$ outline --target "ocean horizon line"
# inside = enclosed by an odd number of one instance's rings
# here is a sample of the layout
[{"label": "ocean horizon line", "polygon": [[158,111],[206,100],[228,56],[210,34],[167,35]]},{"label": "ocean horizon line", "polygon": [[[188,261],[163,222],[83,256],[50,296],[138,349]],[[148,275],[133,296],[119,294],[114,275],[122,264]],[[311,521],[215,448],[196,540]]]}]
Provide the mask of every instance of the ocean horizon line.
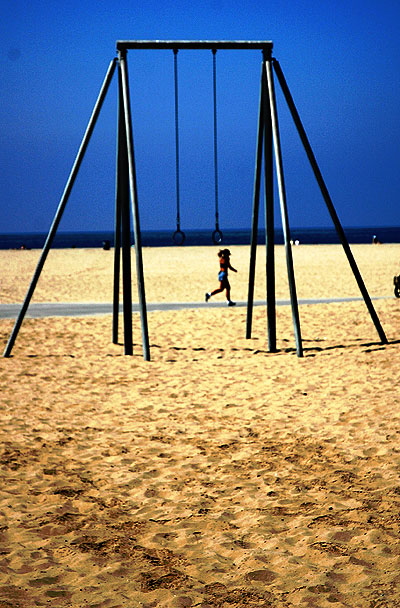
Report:
[{"label": "ocean horizon line", "polygon": [[[114,246],[114,231],[106,230],[95,230],[91,231],[61,231],[56,233],[51,248],[94,248],[99,247],[108,248]],[[213,242],[212,229],[192,229],[182,230],[185,234],[184,246],[218,246],[223,244],[236,245],[249,245],[251,238],[251,228],[221,229],[223,237],[221,243]],[[400,243],[400,226],[355,226],[343,228],[347,239],[350,244],[358,244],[371,243],[374,239],[381,243]],[[290,229],[290,237],[292,241],[301,244],[340,244],[340,239],[334,227],[301,227]],[[18,233],[0,233],[0,249],[42,249],[48,234],[43,232],[20,232]],[[174,246],[173,234],[174,230],[143,230],[141,233],[142,247],[157,247]],[[284,244],[283,230],[275,227],[274,234],[276,244]],[[262,244],[265,240],[265,229],[259,229],[257,243]],[[132,245],[134,238],[132,233]]]}]

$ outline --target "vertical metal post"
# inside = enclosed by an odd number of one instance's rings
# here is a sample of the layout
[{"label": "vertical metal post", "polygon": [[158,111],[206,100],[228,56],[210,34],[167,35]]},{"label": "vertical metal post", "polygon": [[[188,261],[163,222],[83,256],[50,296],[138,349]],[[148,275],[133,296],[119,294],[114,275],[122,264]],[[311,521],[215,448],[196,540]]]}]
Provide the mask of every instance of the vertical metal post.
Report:
[{"label": "vertical metal post", "polygon": [[131,273],[131,229],[130,224],[131,220],[130,213],[130,205],[129,198],[124,197],[121,203],[122,244],[122,265],[123,303],[124,337],[124,355],[133,355],[132,326],[132,296]]},{"label": "vertical metal post", "polygon": [[122,103],[121,82],[120,71],[118,68],[118,107],[117,130],[117,144],[116,167],[116,181],[115,186],[116,190],[115,203],[115,218],[114,241],[114,266],[113,289],[113,310],[112,333],[112,342],[118,345],[119,331],[119,299],[120,277],[121,251],[121,225],[122,221],[121,212],[121,187],[120,183],[121,175],[121,166],[120,168],[122,150],[122,146],[126,147],[126,141],[123,137],[125,132],[121,130],[124,125],[124,119],[121,115],[123,110]]},{"label": "vertical metal post", "polygon": [[114,73],[116,65],[115,57],[110,63],[99,94],[87,127],[60,201],[46,240],[39,260],[18,317],[16,321],[3,355],[5,357],[9,357],[33,295],[42,270],[46,260],[71,192],[89,142]]},{"label": "vertical metal post", "polygon": [[318,165],[307,136],[304,128],[278,61],[274,59],[273,65],[279,82],[304,148],[327,207],[348,260],[357,283],[371,317],[382,343],[386,344],[387,340],[386,336],[372,303],[352,253],[345,234],[340,222]]},{"label": "vertical metal post", "polygon": [[271,115],[271,109],[269,88],[266,70],[266,63],[270,58],[270,51],[263,51],[263,61],[262,84],[264,92],[263,98],[264,102],[264,159],[265,181],[265,218],[266,240],[266,288],[267,312],[268,348],[269,352],[276,352],[276,304],[275,281],[275,250],[274,217],[274,199],[273,176],[273,137]]},{"label": "vertical metal post", "polygon": [[123,300],[124,338],[124,355],[133,355],[132,326],[132,284],[131,261],[131,221],[129,187],[129,174],[127,144],[125,117],[122,83],[122,76],[121,65],[119,65],[118,75],[119,91],[119,112],[118,137],[117,196],[120,212],[122,235],[122,270]]},{"label": "vertical metal post", "polygon": [[258,226],[259,204],[262,158],[264,145],[264,170],[266,237],[266,265],[268,348],[270,352],[276,352],[276,312],[275,289],[274,223],[273,176],[272,128],[269,98],[265,67],[265,60],[266,56],[264,51],[261,75],[258,131],[253,206],[253,210],[250,257],[248,300],[246,338],[251,338],[252,320],[252,311],[254,299],[254,287]]},{"label": "vertical metal post", "polygon": [[115,210],[115,219],[114,242],[114,264],[113,287],[113,309],[112,332],[112,341],[114,344],[118,344],[119,334],[119,298],[120,276],[121,250],[121,208],[120,201],[117,200]]},{"label": "vertical metal post", "polygon": [[281,213],[285,243],[286,259],[289,285],[293,322],[297,354],[301,358],[303,354],[298,306],[291,245],[290,240],[290,234],[286,198],[286,192],[284,178],[282,156],[281,150],[278,120],[271,60],[265,61],[270,101],[272,126],[276,165],[278,184]]},{"label": "vertical metal post", "polygon": [[254,298],[254,289],[258,232],[259,210],[260,188],[262,163],[264,128],[263,96],[264,92],[263,83],[261,78],[259,101],[259,112],[256,155],[255,168],[253,199],[252,224],[250,248],[249,278],[248,285],[247,311],[246,334],[246,338],[250,340],[252,333],[252,325]]},{"label": "vertical metal post", "polygon": [[144,279],[141,237],[139,214],[134,149],[131,114],[128,74],[126,56],[126,49],[120,52],[119,60],[121,70],[125,125],[127,146],[130,192],[131,198],[134,229],[136,263],[139,303],[141,322],[142,336],[143,356],[145,360],[150,361],[150,352],[148,332],[147,313]]}]

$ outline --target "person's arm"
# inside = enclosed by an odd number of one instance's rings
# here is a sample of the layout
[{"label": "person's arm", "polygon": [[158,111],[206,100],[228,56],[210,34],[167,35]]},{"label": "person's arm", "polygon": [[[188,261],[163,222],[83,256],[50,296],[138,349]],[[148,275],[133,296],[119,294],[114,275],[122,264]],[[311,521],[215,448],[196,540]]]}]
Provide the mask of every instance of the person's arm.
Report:
[{"label": "person's arm", "polygon": [[229,264],[229,269],[236,273],[237,271],[236,269],[231,266],[230,261]]}]

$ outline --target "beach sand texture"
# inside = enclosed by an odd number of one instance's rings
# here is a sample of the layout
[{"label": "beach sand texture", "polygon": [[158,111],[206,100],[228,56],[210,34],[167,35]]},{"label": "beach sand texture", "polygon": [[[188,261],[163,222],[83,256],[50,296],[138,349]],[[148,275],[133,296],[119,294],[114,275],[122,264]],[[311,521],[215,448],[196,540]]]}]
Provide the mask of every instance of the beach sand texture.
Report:
[{"label": "beach sand texture", "polygon": [[[400,605],[399,482],[399,403],[400,300],[393,297],[393,276],[399,273],[400,245],[352,247],[368,289],[376,310],[390,343],[382,345],[363,301],[300,306],[304,358],[296,357],[290,307],[277,307],[278,353],[267,353],[265,307],[254,308],[253,338],[245,339],[246,309],[225,307],[153,312],[148,314],[152,362],[143,361],[139,317],[134,315],[134,356],[123,356],[123,346],[111,344],[111,317],[25,319],[11,357],[0,361],[1,452],[0,519],[0,608],[44,606],[107,608],[166,607],[237,608],[247,606],[279,608],[394,608]],[[217,260],[216,247],[144,249],[147,301],[203,301],[205,291],[216,286]],[[99,250],[57,250],[50,253],[33,301],[112,301],[112,253]],[[293,247],[298,298],[356,296],[360,295],[340,246]],[[1,303],[23,300],[39,251],[1,251]],[[231,277],[233,299],[247,299],[248,247],[232,247],[232,264],[240,271]],[[284,251],[277,247],[277,298],[288,298]],[[259,248],[255,299],[265,299],[265,252]],[[0,320],[2,344],[6,344],[14,321]]]}]

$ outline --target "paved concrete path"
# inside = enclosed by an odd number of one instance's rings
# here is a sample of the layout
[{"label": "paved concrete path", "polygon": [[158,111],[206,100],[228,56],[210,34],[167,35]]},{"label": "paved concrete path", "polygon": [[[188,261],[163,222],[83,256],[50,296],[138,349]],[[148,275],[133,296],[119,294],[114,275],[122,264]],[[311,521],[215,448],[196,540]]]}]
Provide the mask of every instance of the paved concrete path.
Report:
[{"label": "paved concrete path", "polygon": [[[103,315],[107,315],[112,313],[112,303],[95,303],[85,302],[83,303],[31,303],[26,314],[26,318],[31,318],[68,316],[77,317]],[[215,301],[213,302],[151,303],[147,304],[147,311],[188,309],[199,308],[218,308],[227,306],[224,301]],[[348,298],[310,299],[298,299],[299,305],[310,304],[331,303],[357,301],[362,301],[363,297],[352,297]],[[17,318],[23,304],[0,304],[0,318],[4,319],[9,318]],[[277,300],[275,305],[280,306],[290,305],[290,300]],[[137,303],[133,303],[132,312],[139,312],[139,307]],[[254,306],[266,305],[266,301],[254,301]],[[237,307],[243,307],[247,306],[247,302],[243,301],[236,304]],[[122,305],[120,305],[120,312],[122,312]],[[373,298],[373,300],[386,298]],[[392,296],[386,296],[387,299]]]}]

